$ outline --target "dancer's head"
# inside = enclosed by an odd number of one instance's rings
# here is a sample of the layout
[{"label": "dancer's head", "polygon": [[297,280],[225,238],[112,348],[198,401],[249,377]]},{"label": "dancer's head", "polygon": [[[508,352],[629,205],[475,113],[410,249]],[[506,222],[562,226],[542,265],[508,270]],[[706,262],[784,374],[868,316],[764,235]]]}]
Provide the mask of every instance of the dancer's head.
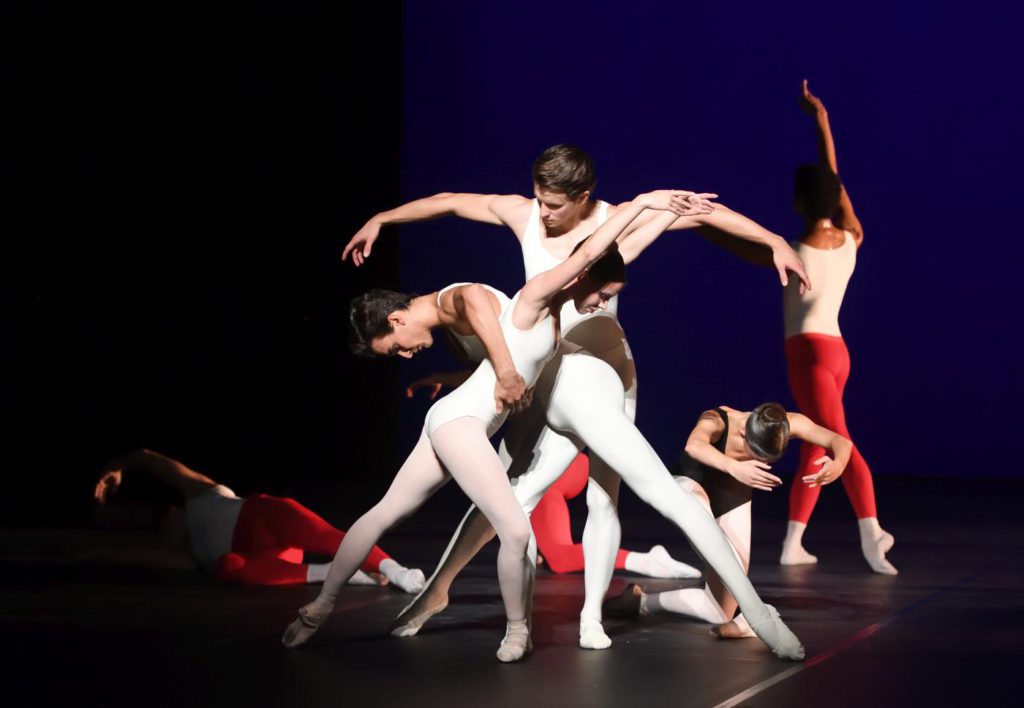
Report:
[{"label": "dancer's head", "polygon": [[593,161],[583,150],[573,145],[559,144],[548,148],[535,160],[533,167],[534,192],[540,205],[541,218],[547,228],[557,228],[574,220],[590,198],[596,182],[596,173]]},{"label": "dancer's head", "polygon": [[360,356],[398,356],[410,358],[419,351],[432,345],[433,339],[429,325],[419,320],[410,308],[414,295],[382,289],[373,289],[353,299],[350,305],[349,315],[352,331],[352,336],[349,344],[352,351]]},{"label": "dancer's head", "polygon": [[790,427],[786,411],[779,403],[769,402],[760,405],[749,413],[743,433],[746,450],[755,459],[767,462],[774,462],[783,456],[788,444],[790,435]]},{"label": "dancer's head", "polygon": [[810,221],[832,217],[838,206],[841,191],[841,184],[838,176],[829,167],[819,164],[806,164],[796,170],[794,185],[794,209]]},{"label": "dancer's head", "polygon": [[[566,286],[579,313],[588,313],[607,309],[608,302],[623,289],[626,282],[626,268],[617,244],[613,243],[598,260],[592,264],[574,281]],[[574,247],[573,252],[579,249],[586,240],[586,238]]]}]

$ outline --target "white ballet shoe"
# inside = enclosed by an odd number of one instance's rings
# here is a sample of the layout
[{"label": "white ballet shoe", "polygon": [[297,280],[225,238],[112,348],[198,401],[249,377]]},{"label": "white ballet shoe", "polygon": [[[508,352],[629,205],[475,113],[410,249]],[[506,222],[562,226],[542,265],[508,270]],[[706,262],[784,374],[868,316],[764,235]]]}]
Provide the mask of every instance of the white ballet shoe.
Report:
[{"label": "white ballet shoe", "polygon": [[893,535],[881,528],[875,518],[858,519],[860,532],[862,552],[867,562],[874,572],[887,575],[897,575],[898,571],[884,556],[894,546],[894,539]]},{"label": "white ballet shoe", "polygon": [[392,623],[388,631],[390,635],[398,637],[414,637],[431,617],[443,611],[448,605],[447,594],[440,603],[426,608],[420,608],[416,607],[424,595],[421,594],[402,610]]},{"label": "white ballet shoe", "polygon": [[504,663],[510,663],[520,661],[532,651],[533,647],[527,622],[524,620],[508,621],[506,633],[496,654],[497,658]]},{"label": "white ballet shoe", "polygon": [[[671,557],[665,548],[659,544],[650,549],[649,555],[654,563],[655,568],[661,572],[655,577],[679,579],[699,578],[702,575],[700,570],[685,563],[680,562]],[[652,572],[648,575],[654,575]]]},{"label": "white ballet shoe", "polygon": [[333,607],[325,608],[317,608],[313,602],[299,609],[297,618],[287,627],[281,641],[287,648],[296,648],[309,640],[329,617],[333,611]]},{"label": "white ballet shoe", "polygon": [[424,588],[426,581],[424,573],[418,569],[410,569],[406,568],[392,575],[389,579],[393,585],[398,587],[405,592],[411,594],[417,594]]},{"label": "white ballet shoe", "polygon": [[789,548],[784,547],[779,561],[780,565],[788,566],[816,564],[819,559],[805,550],[802,545],[797,545]]},{"label": "white ballet shoe", "polygon": [[586,620],[581,622],[580,627],[580,638],[579,643],[581,648],[595,650],[601,650],[609,648],[612,644],[611,640],[604,631],[602,624],[599,620]]},{"label": "white ballet shoe", "polygon": [[766,605],[769,613],[768,617],[756,623],[750,623],[750,627],[756,634],[771,650],[778,657],[786,660],[801,661],[805,658],[804,647],[794,633],[784,624],[775,608],[770,605]]}]

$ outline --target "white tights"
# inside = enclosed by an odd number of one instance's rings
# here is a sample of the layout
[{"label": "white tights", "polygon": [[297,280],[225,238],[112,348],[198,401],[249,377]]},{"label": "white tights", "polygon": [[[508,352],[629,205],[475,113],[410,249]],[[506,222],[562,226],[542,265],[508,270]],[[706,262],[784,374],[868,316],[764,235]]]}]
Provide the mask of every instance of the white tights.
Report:
[{"label": "white tights", "polygon": [[315,605],[333,607],[340,589],[361,565],[381,536],[420,507],[451,476],[496,529],[501,545],[498,555],[498,576],[508,621],[524,620],[535,567],[536,548],[529,522],[511,489],[502,464],[488,440],[483,422],[474,417],[462,417],[443,424],[429,437],[424,432],[383,498],[350,527],[337,551]]}]

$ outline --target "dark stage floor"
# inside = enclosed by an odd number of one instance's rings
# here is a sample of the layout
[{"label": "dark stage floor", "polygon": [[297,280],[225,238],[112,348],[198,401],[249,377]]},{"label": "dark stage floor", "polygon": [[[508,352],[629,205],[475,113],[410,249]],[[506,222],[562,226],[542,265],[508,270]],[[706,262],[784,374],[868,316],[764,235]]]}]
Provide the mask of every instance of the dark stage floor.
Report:
[{"label": "dark stage floor", "polygon": [[[491,549],[455,585],[450,608],[413,639],[389,638],[384,630],[409,597],[384,588],[349,588],[329,626],[301,650],[284,650],[278,639],[297,608],[316,593],[312,587],[268,588],[225,587],[188,571],[135,569],[83,559],[87,550],[109,543],[133,544],[132,534],[79,529],[7,529],[0,533],[4,583],[0,594],[8,694],[21,696],[9,705],[100,706],[393,706],[714,706],[718,705],[793,706],[1020,705],[1020,658],[1024,657],[1024,524],[1019,513],[1024,487],[1020,482],[882,478],[877,483],[884,525],[896,535],[896,546],[888,556],[901,571],[897,578],[872,575],[860,557],[856,527],[837,484],[815,518],[805,545],[820,558],[819,566],[785,570],[775,563],[784,526],[784,493],[760,497],[755,501],[753,581],[765,600],[775,605],[807,647],[808,659],[803,665],[777,661],[758,640],[714,641],[704,625],[664,615],[633,621],[608,615],[605,623],[615,643],[609,651],[584,651],[577,647],[577,616],[583,596],[582,576],[540,573],[536,587],[535,652],[523,664],[503,666],[493,657],[504,627]],[[381,544],[407,565],[431,569],[463,505],[456,494],[447,494]],[[624,546],[641,549],[660,541],[679,559],[695,562],[694,554],[663,520],[629,497],[623,503]],[[689,583],[658,581],[617,573],[610,593],[616,596],[631,579],[660,590]]]}]

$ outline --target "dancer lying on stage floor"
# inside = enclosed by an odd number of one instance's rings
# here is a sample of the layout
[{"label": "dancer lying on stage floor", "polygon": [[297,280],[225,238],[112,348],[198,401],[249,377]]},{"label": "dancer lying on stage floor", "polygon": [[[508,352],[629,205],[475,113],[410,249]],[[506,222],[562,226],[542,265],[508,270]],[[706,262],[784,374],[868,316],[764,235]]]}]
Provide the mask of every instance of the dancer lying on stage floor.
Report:
[{"label": "dancer lying on stage floor", "polygon": [[[749,569],[751,538],[751,507],[754,488],[768,491],[782,484],[782,480],[770,473],[770,464],[782,457],[791,436],[828,452],[813,460],[813,472],[792,483],[818,488],[834,481],[842,475],[854,446],[846,438],[815,424],[803,414],[786,412],[778,403],[764,403],[748,413],[723,406],[704,412],[688,437],[685,449],[673,472],[682,487],[696,495],[724,533],[743,569]],[[743,614],[734,617],[738,604],[712,568],[707,568],[705,588],[688,588],[646,595],[635,583],[627,586],[621,602],[627,613],[635,615],[666,611],[685,615],[717,625],[714,631],[720,637],[755,637]]]},{"label": "dancer lying on stage floor", "polygon": [[[451,476],[493,525],[501,542],[498,557],[498,574],[508,625],[496,657],[502,662],[520,661],[531,649],[528,623],[535,555],[529,523],[511,489],[504,467],[489,441],[509,412],[495,402],[495,388],[500,385],[502,369],[508,361],[529,388],[558,349],[561,306],[571,302],[579,312],[602,308],[624,283],[597,275],[607,271],[606,261],[622,263],[617,250],[609,250],[626,227],[645,209],[666,210],[673,217],[705,208],[702,201],[688,202],[692,193],[664,190],[638,196],[631,205],[607,221],[567,259],[528,280],[501,315],[494,349],[481,327],[493,328],[493,321],[480,320],[472,330],[487,347],[488,356],[465,383],[434,404],[426,416],[423,434],[383,499],[353,525],[341,546],[319,596],[299,611],[299,616],[287,629],[282,641],[289,647],[305,643],[332,612],[340,586],[369,553],[372,544],[387,530],[421,506]],[[393,307],[394,292],[380,291],[381,297],[367,300],[367,308],[353,323],[356,334],[364,338],[361,346],[376,353],[410,357],[433,342],[429,329],[443,324],[436,297],[406,298],[403,306]]]},{"label": "dancer lying on stage floor", "polygon": [[[167,536],[183,539],[200,567],[223,581],[262,585],[282,585],[324,582],[330,563],[304,563],[304,554],[309,553],[330,557],[334,555],[345,534],[293,499],[259,494],[240,499],[229,488],[167,456],[143,449],[114,458],[106,464],[94,490],[94,498],[100,504],[106,504],[119,488],[126,473],[142,473],[174,490],[184,503],[184,512],[174,506],[166,518]],[[392,584],[406,592],[417,593],[424,583],[423,571],[403,567],[382,550],[375,546],[352,584]]]}]

